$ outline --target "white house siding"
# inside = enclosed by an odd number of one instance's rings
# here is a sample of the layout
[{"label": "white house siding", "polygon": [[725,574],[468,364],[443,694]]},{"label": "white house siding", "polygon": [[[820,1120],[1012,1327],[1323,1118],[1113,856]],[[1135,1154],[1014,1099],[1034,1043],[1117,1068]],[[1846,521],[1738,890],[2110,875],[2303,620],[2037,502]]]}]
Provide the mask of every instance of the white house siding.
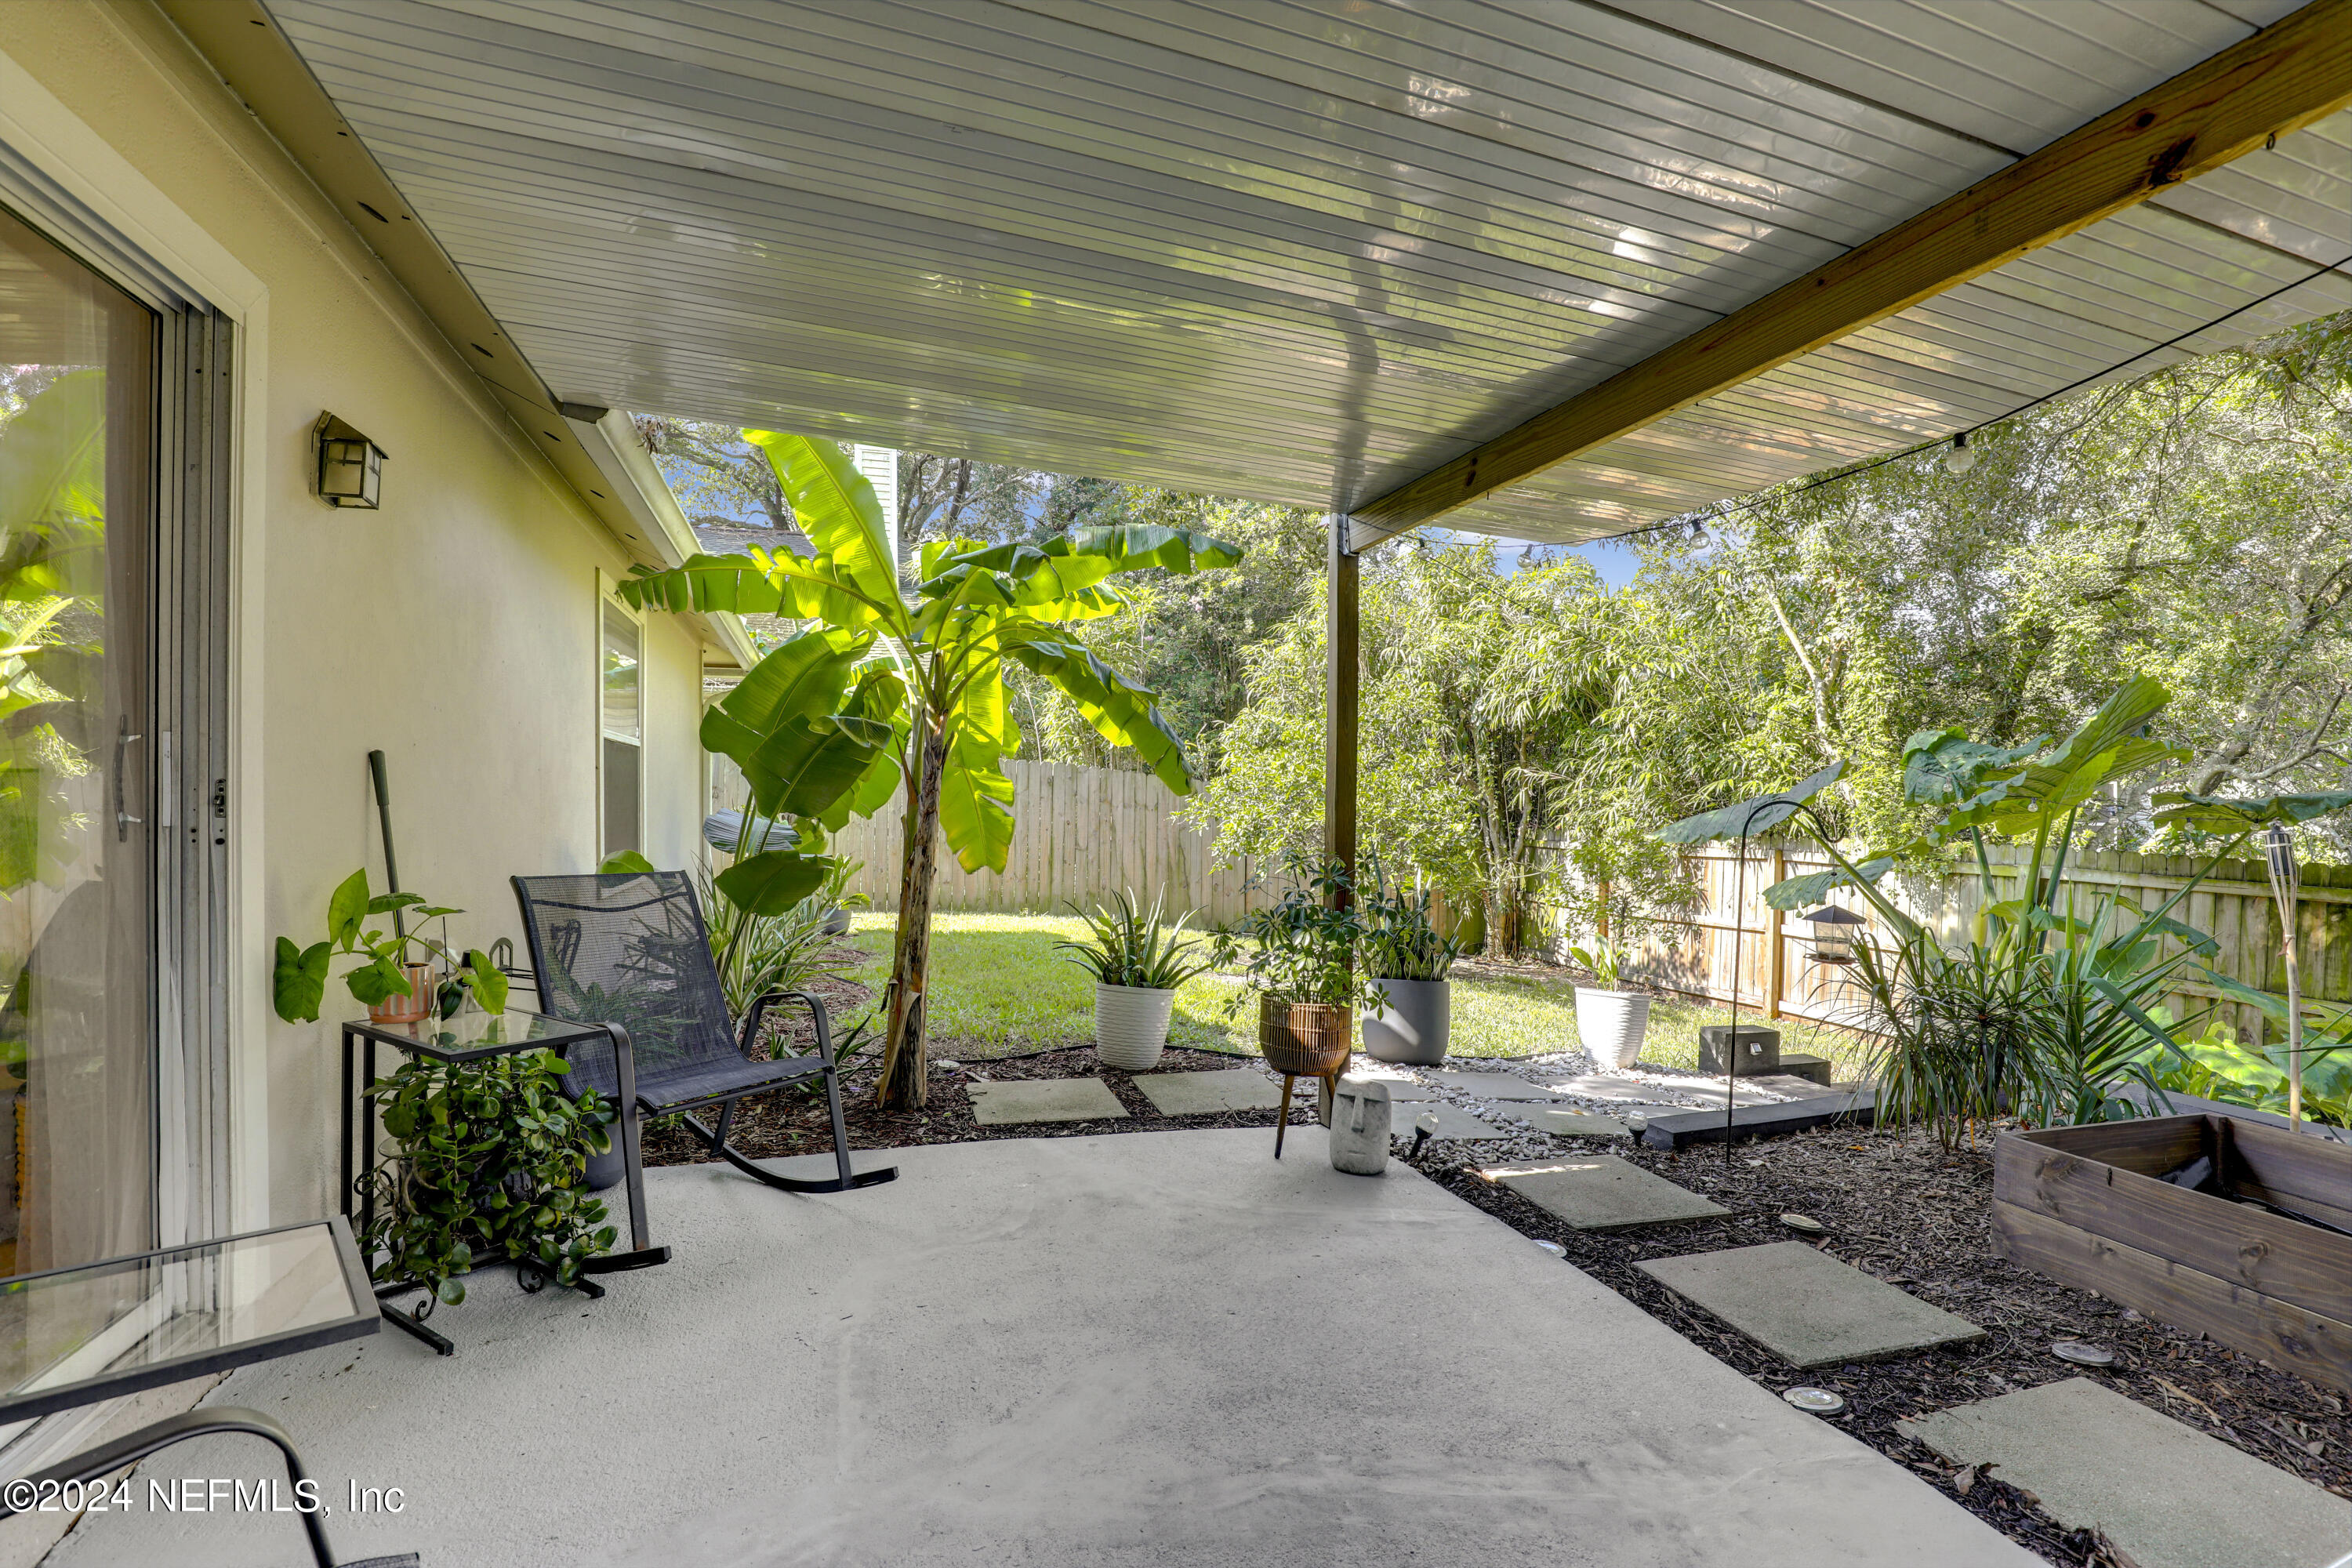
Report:
[{"label": "white house siding", "polygon": [[[356,865],[383,870],[364,759],[371,748],[387,753],[403,884],[466,910],[450,934],[468,945],[519,933],[509,874],[591,869],[596,860],[596,574],[620,577],[629,563],[617,543],[515,431],[465,364],[329,205],[155,11],[70,0],[10,0],[0,48],[256,276],[267,291],[265,364],[240,457],[261,479],[246,486],[241,619],[243,753],[259,772],[237,780],[245,920],[237,943],[237,1076],[245,1089],[231,1136],[241,1226],[313,1218],[335,1206],[336,1016],[353,1009],[338,984],[320,1024],[285,1026],[267,1008],[270,942],[277,932],[316,940],[330,889]],[[655,616],[646,636],[647,852],[660,864],[688,863],[700,811],[700,647],[678,623]],[[310,493],[310,429],[322,410],[333,410],[388,450],[380,511],[335,511]]]}]

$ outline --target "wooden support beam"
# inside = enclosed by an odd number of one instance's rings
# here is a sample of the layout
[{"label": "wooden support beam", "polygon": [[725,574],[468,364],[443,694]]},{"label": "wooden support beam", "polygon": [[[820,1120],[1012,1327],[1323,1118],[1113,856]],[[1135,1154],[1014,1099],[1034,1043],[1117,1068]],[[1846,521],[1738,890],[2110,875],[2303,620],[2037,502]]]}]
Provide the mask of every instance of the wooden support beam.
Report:
[{"label": "wooden support beam", "polygon": [[2300,10],[1805,276],[1407,484],[1353,510],[1359,547],[1441,516],[1740,384],[2240,155],[2352,103],[2352,0],[2312,0]]},{"label": "wooden support beam", "polygon": [[1358,556],[1351,551],[1349,518],[1336,513],[1328,518],[1327,550],[1327,638],[1324,848],[1327,857],[1342,862],[1352,879],[1356,867],[1360,671]]}]

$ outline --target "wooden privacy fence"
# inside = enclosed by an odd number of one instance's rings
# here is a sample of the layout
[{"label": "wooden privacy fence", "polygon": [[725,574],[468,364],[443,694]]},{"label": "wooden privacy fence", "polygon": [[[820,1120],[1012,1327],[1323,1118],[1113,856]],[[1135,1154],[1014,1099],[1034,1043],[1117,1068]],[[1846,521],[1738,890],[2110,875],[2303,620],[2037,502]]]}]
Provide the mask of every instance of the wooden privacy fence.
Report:
[{"label": "wooden privacy fence", "polygon": [[[1829,868],[1829,860],[1811,845],[1752,845],[1745,873],[1745,899],[1734,909],[1739,857],[1736,847],[1712,847],[1688,857],[1698,898],[1696,909],[1643,917],[1663,931],[1638,943],[1629,970],[1654,985],[1722,1001],[1737,998],[1764,1014],[1853,1026],[1861,1018],[1861,990],[1848,968],[1815,962],[1812,927],[1762,902],[1761,890],[1782,878]],[[2173,911],[2173,917],[2215,939],[2220,950],[2207,966],[2258,989],[2284,993],[2284,969],[2278,914],[2262,861],[2229,861],[2217,868]],[[2352,867],[2305,867],[2298,913],[2304,995],[2314,1000],[2352,1000]],[[2202,859],[2087,851],[2069,860],[2064,878],[2086,917],[2106,895],[2151,911],[2185,885]],[[1953,945],[1966,942],[1982,899],[1973,866],[1925,876],[1890,876],[1880,886],[1897,907]],[[2167,1001],[2176,1019],[2200,1015],[2222,995],[2192,965]],[[2019,897],[2028,850],[2006,846],[1990,851],[2002,899]],[[1869,936],[1885,947],[1890,934],[1869,904],[1852,889],[1841,889],[1828,900],[1867,920]],[[2223,1003],[2219,1016],[2248,1041],[2266,1038],[2261,1013],[2242,1004]]]},{"label": "wooden privacy fence", "polygon": [[[942,840],[934,907],[940,910],[1061,912],[1073,902],[1087,908],[1129,888],[1146,903],[1161,896],[1171,915],[1197,908],[1199,923],[1226,922],[1273,901],[1251,857],[1221,870],[1216,864],[1213,832],[1196,831],[1175,819],[1179,800],[1152,774],[1055,763],[1012,761],[1004,767],[1014,786],[1015,827],[1004,872],[965,874]],[[835,852],[866,863],[850,887],[884,910],[898,907],[901,826],[896,806],[869,819],[855,819],[835,838]]]}]

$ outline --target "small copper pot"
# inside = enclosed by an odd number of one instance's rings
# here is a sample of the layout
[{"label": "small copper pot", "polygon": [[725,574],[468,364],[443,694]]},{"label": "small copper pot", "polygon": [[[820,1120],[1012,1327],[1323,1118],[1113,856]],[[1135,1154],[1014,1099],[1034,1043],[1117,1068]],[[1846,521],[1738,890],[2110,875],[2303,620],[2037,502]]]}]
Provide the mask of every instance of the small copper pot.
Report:
[{"label": "small copper pot", "polygon": [[430,1016],[434,1009],[436,994],[431,964],[405,964],[402,969],[410,987],[409,994],[395,993],[368,1008],[369,1021],[379,1024],[404,1024],[421,1021]]}]

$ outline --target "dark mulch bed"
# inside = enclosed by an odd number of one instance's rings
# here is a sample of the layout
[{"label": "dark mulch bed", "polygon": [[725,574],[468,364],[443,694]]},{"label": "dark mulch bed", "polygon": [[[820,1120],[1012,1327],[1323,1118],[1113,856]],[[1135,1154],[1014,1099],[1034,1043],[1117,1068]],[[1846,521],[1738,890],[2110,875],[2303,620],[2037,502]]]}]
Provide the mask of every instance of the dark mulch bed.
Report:
[{"label": "dark mulch bed", "polygon": [[[1800,1384],[1833,1389],[1849,1402],[1837,1425],[1958,1498],[1965,1507],[2054,1563],[2113,1562],[2097,1540],[2060,1529],[1998,1476],[1961,1473],[1895,1429],[1895,1421],[2072,1376],[2086,1376],[2339,1495],[2352,1497],[2352,1426],[2341,1394],[1993,1257],[1990,1220],[1992,1167],[1988,1145],[1947,1152],[1926,1130],[1822,1130],[1735,1145],[1727,1165],[1722,1146],[1669,1152],[1612,1145],[1610,1150],[1738,1212],[1726,1219],[1613,1236],[1578,1233],[1508,1190],[1487,1182],[1446,1146],[1433,1146],[1419,1166],[1424,1173],[1527,1236],[1559,1242],[1570,1262],[1622,1293],[1728,1364],[1776,1393]],[[1983,1342],[1801,1373],[1633,1267],[1638,1260],[1792,1239],[1779,1215],[1807,1214],[1830,1228],[1821,1244],[1830,1254],[1989,1330]],[[2052,1356],[2051,1342],[2084,1339],[2116,1352],[2113,1368],[2079,1368]]]}]

